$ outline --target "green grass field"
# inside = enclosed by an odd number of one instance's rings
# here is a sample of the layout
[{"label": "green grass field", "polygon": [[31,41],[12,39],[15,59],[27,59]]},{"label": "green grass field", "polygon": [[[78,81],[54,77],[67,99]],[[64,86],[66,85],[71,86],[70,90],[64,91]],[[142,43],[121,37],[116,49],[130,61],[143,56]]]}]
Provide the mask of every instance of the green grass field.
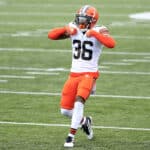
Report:
[{"label": "green grass field", "polygon": [[98,24],[107,26],[118,43],[115,49],[104,49],[100,59],[100,67],[101,75],[97,82],[97,88],[96,95],[90,97],[85,106],[85,115],[89,115],[93,116],[95,137],[90,141],[87,140],[85,135],[79,130],[76,136],[75,150],[150,150],[150,54],[150,21],[142,20],[137,20],[129,18],[130,14],[145,12],[150,11],[150,0],[107,0],[103,1],[93,0],[68,0],[70,1],[61,0],[0,0],[0,150],[64,150],[63,145],[69,130],[70,120],[61,115],[59,108],[60,93],[63,85],[68,76],[71,62],[71,47],[70,40],[56,41],[50,41],[47,37],[47,33],[51,28],[65,25],[74,19],[74,14],[82,5],[89,4],[95,6],[100,13],[100,18]]}]

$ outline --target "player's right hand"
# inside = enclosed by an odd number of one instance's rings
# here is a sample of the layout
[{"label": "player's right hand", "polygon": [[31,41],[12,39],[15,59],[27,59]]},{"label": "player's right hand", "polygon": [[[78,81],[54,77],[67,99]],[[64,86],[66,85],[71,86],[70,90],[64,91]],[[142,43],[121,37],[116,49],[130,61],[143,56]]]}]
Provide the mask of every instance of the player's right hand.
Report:
[{"label": "player's right hand", "polygon": [[77,33],[77,29],[75,28],[70,26],[66,26],[65,29],[66,29],[66,33],[69,35],[75,35]]},{"label": "player's right hand", "polygon": [[89,37],[93,36],[93,32],[97,32],[91,29],[86,32],[86,36]]}]

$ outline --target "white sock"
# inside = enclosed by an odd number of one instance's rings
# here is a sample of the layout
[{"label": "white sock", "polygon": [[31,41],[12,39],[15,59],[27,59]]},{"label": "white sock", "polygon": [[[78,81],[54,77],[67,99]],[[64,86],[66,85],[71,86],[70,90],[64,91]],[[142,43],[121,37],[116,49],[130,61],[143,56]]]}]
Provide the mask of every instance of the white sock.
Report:
[{"label": "white sock", "polygon": [[73,110],[69,110],[61,108],[61,114],[63,114],[63,115],[68,117],[71,118],[72,116]]},{"label": "white sock", "polygon": [[70,133],[67,135],[71,137],[74,138],[74,135]]},{"label": "white sock", "polygon": [[75,129],[79,129],[78,128],[83,117],[84,105],[84,104],[78,101],[76,102],[75,102],[74,106],[74,110],[72,116],[71,124],[71,128]]}]

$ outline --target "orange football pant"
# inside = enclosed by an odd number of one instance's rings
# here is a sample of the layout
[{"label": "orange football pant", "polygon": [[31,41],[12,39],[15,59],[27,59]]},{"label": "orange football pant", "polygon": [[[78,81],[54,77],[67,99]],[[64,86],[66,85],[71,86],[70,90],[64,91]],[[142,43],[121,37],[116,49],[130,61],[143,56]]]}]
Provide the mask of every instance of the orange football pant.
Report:
[{"label": "orange football pant", "polygon": [[70,110],[73,109],[75,100],[76,100],[76,96],[81,96],[86,101],[90,94],[94,84],[99,75],[99,73],[97,72],[93,73],[71,73],[67,81],[66,81],[62,90],[62,95],[60,105],[61,108],[68,109]]}]

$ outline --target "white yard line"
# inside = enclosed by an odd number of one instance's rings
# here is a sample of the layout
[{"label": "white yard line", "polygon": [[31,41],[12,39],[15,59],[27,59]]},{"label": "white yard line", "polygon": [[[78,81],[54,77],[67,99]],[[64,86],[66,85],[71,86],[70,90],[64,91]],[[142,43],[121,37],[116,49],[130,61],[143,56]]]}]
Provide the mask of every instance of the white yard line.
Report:
[{"label": "white yard line", "polygon": [[[0,94],[9,94],[24,95],[38,95],[53,96],[59,96],[62,94],[60,93],[56,93],[42,92],[35,92],[21,91],[16,91],[4,90],[0,90]],[[91,95],[92,97],[96,97],[111,98],[115,98],[130,99],[138,99],[145,100],[143,99],[148,100],[150,99],[150,96],[132,96],[118,95],[109,95],[95,94],[96,95]]]},{"label": "white yard line", "polygon": [[[14,122],[4,121],[0,121],[0,124],[4,124],[15,125],[22,125],[35,126],[39,126],[54,127],[70,127],[70,125],[68,124],[55,124],[41,123],[26,122]],[[126,127],[121,127],[107,126],[93,126],[93,128],[98,129],[105,129],[120,130],[125,130],[140,131],[150,131],[150,128],[140,128]]]},{"label": "white yard line", "polygon": [[34,79],[36,77],[32,76],[26,76],[12,75],[0,75],[0,78],[9,78],[22,79]]},{"label": "white yard line", "polygon": [[4,83],[8,82],[8,80],[0,80],[0,83]]},{"label": "white yard line", "polygon": [[128,99],[143,99],[141,100],[146,99],[150,99],[150,96],[130,96],[116,95],[104,95],[94,94],[96,95],[92,95],[90,96],[97,97],[110,98],[115,98]]},{"label": "white yard line", "polygon": [[19,17],[26,16],[30,17],[37,16],[46,16],[44,17],[49,16],[49,17],[52,16],[74,16],[74,13],[64,12],[53,12],[49,13],[45,12],[38,12],[40,11],[36,12],[23,12],[17,11],[19,12],[15,11],[17,12],[0,12],[0,16],[21,16]]},{"label": "white yard line", "polygon": [[102,129],[109,129],[122,130],[127,130],[140,131],[150,131],[150,128],[137,128],[123,127],[115,127],[109,126],[111,127],[105,126],[93,126],[93,128]]},{"label": "white yard line", "polygon": [[[40,7],[42,8],[47,7],[45,8],[51,7],[64,8],[69,7],[69,8],[73,6],[79,8],[77,7],[81,7],[81,4],[75,3],[70,4],[70,1],[68,5],[68,3],[62,4],[61,5],[48,3],[49,4],[45,3],[33,3],[31,1],[29,5],[29,3],[25,3],[21,2],[21,3],[16,2],[18,3],[13,3],[12,2],[11,7],[30,7],[28,8],[33,7]],[[144,2],[143,5],[141,3],[136,5],[135,4],[135,3],[126,4],[126,3],[122,5],[118,3],[113,3],[115,4],[110,3],[112,4],[108,4],[96,5],[96,8],[107,8],[105,7],[110,8],[126,8],[130,9],[137,8],[149,8],[149,6],[144,5]],[[8,6],[10,4],[6,2],[0,2],[0,5],[4,6]]]},{"label": "white yard line", "polygon": [[12,91],[0,90],[0,94],[11,94],[24,95],[38,95],[51,96],[59,96],[62,94],[58,93],[54,93],[42,92],[35,92],[21,91]]},{"label": "white yard line", "polygon": [[[48,73],[51,72],[56,72],[54,71],[61,72],[69,72],[70,70],[71,69],[63,68],[34,68],[30,67],[28,68],[14,67],[0,66],[0,70],[19,70],[30,71],[27,73],[32,74],[41,74],[45,75],[43,74],[47,75],[45,74],[49,75],[47,74],[52,75],[52,74],[55,75],[59,75],[59,73]],[[126,74],[131,75],[150,75],[150,72],[146,72],[142,71],[141,72],[133,71],[114,71],[100,70],[101,73],[106,74],[121,74],[119,75],[123,74],[122,75]],[[24,77],[18,76],[4,75],[0,75],[0,77],[7,78],[20,78],[18,77],[23,78],[34,78],[36,77],[28,76],[22,76]],[[103,66],[102,66],[102,68],[108,68]],[[101,68],[101,66],[98,67]]]},{"label": "white yard line", "polygon": [[[106,54],[115,55],[135,55],[133,56],[138,55],[136,56],[147,55],[145,56],[150,55],[150,52],[127,52],[121,51],[121,52],[107,51],[103,51],[102,54]],[[130,51],[130,50],[129,49],[129,51]]]},{"label": "white yard line", "polygon": [[107,71],[101,70],[100,72],[104,74],[123,74],[136,75],[150,75],[150,72],[143,72],[129,71]]},{"label": "white yard line", "polygon": [[111,67],[107,66],[103,66],[101,65],[97,67],[100,69],[109,69]]},{"label": "white yard line", "polygon": [[12,25],[17,26],[19,26],[24,25],[22,26],[30,25],[28,26],[35,25],[39,25],[37,26],[42,25],[59,25],[57,24],[61,25],[65,25],[67,23],[65,22],[35,22],[37,21],[33,22],[12,22],[8,21],[10,22],[0,22],[0,25],[6,25],[4,26],[9,25],[10,27],[10,25],[14,26]]},{"label": "white yard line", "polygon": [[[26,26],[24,25],[28,26],[35,25],[40,26],[38,25],[43,25],[48,26],[46,25],[51,26],[55,26],[59,24],[60,25],[64,25],[67,23],[65,22],[35,22],[37,21],[33,22],[19,22],[7,21],[3,22],[5,21],[1,22],[0,21],[0,25],[11,26]],[[112,22],[111,24],[105,25],[108,26],[119,27],[117,26],[121,27],[125,27],[123,28],[128,27],[126,28],[134,26],[136,29],[136,27],[138,28],[139,26],[143,26],[149,28],[149,26],[150,28],[149,23],[143,22],[145,23],[141,22],[143,23],[132,21],[128,21],[128,22],[123,21],[121,22]]]},{"label": "white yard line", "polygon": [[142,13],[137,13],[131,14],[128,16],[132,19],[141,20],[145,20],[149,21],[150,19],[150,12],[140,12]]},{"label": "white yard line", "polygon": [[125,39],[144,39],[142,40],[146,39],[150,39],[150,36],[137,36],[139,35],[135,36],[129,35],[130,36],[125,35],[127,36],[121,35],[113,35],[114,38]]},{"label": "white yard line", "polygon": [[104,62],[100,64],[109,65],[124,65],[122,66],[126,65],[125,66],[129,65],[133,65],[133,63],[124,62],[126,63],[118,62]]},{"label": "white yard line", "polygon": [[144,63],[148,62],[149,64],[150,60],[146,59],[123,59],[123,61],[128,62],[144,62]]},{"label": "white yard line", "polygon": [[137,28],[140,26],[148,27],[149,28],[150,27],[148,22],[143,22],[129,21],[115,21],[111,23],[107,26],[120,27],[126,28],[134,26],[134,28],[138,27]]},{"label": "white yard line", "polygon": [[[7,51],[9,52],[13,51],[24,52],[51,52],[49,53],[54,52],[59,52],[66,53],[70,53],[72,52],[70,48],[70,50],[62,49],[51,49],[35,48],[6,48],[0,47],[0,53],[1,51],[4,52],[2,51],[7,52]],[[115,51],[103,51],[102,54],[113,55],[138,55],[136,56],[146,55],[146,56],[150,55],[150,52],[131,52],[117,51],[119,52]],[[130,51],[129,49],[128,51]]]},{"label": "white yard line", "polygon": [[[37,38],[41,37],[45,37],[48,35],[44,33],[38,33],[38,31],[32,32],[28,31],[26,32],[12,33],[0,33],[0,37],[11,37],[9,36],[14,37],[37,37]],[[125,36],[118,35],[114,35],[114,38],[119,39],[117,38],[122,39],[124,39],[135,40],[135,39],[148,40],[150,39],[150,36],[137,36],[139,35],[135,36],[129,35],[131,36],[123,35]]]},{"label": "white yard line", "polygon": [[26,72],[27,74],[40,75],[59,75],[59,73],[55,72]]},{"label": "white yard line", "polygon": [[[65,12],[53,12],[49,13],[45,12],[38,12],[40,11],[36,12],[19,12],[21,11],[17,12],[17,11],[15,12],[2,12],[1,11],[0,16],[26,16],[30,17],[35,16],[49,16],[49,17],[53,16],[51,17],[56,16],[70,16],[74,17],[75,13]],[[109,14],[105,13],[107,14],[103,14],[103,16],[108,17],[126,17],[129,15],[127,14],[120,14],[122,13],[118,14],[117,13],[115,14]]]},{"label": "white yard line", "polygon": [[143,57],[146,59],[150,59],[150,57]]},{"label": "white yard line", "polygon": [[18,70],[31,71],[46,71],[50,72],[57,71],[62,72],[60,71],[64,72],[69,71],[69,69],[61,68],[40,68],[26,67],[12,67],[4,66],[0,66],[0,70]]},{"label": "white yard line", "polygon": [[65,52],[67,53],[71,53],[71,48],[70,50],[62,49],[49,49],[35,48],[0,48],[0,53],[1,51],[4,52],[2,51],[7,52],[8,51],[9,52],[13,51],[24,52],[51,52],[49,53],[54,52],[60,52],[65,53]]}]

